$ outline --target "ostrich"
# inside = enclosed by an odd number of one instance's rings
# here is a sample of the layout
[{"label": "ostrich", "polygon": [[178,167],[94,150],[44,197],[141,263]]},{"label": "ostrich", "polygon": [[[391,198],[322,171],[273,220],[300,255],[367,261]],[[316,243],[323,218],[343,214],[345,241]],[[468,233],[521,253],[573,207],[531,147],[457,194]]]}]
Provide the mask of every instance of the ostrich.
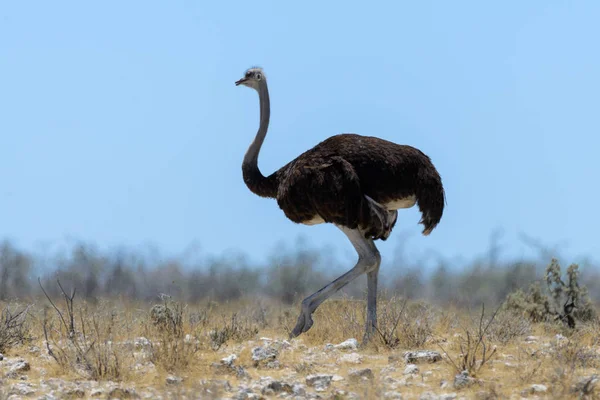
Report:
[{"label": "ostrich", "polygon": [[247,70],[242,78],[235,82],[236,86],[243,85],[258,91],[260,106],[260,122],[257,134],[245,153],[242,165],[243,180],[251,192],[263,198],[274,198],[286,217],[295,223],[309,225],[332,223],[346,235],[358,254],[358,261],[353,268],[302,301],[301,312],[289,338],[296,337],[310,329],[313,324],[312,315],[324,301],[363,273],[367,273],[367,311],[363,344],[372,337],[377,325],[377,284],[381,257],[374,241],[387,239],[396,223],[398,209],[410,208],[417,203],[422,216],[420,222],[424,227],[422,235],[429,235],[441,219],[445,203],[445,195],[440,176],[428,156],[414,147],[398,144],[375,137],[352,134],[340,134],[332,136],[318,144],[267,177],[262,174],[258,167],[258,156],[267,132],[270,115],[270,103],[266,77],[261,67],[254,67]]}]

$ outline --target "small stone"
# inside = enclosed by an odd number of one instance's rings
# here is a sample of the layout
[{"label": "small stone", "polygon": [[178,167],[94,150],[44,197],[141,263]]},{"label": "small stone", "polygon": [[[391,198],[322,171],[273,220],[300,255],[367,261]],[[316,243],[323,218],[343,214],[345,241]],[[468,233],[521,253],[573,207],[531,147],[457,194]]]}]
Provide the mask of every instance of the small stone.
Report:
[{"label": "small stone", "polygon": [[28,396],[35,393],[36,391],[32,386],[31,384],[27,383],[18,383],[11,385],[11,387],[9,393],[12,394],[24,396]]},{"label": "small stone", "polygon": [[263,361],[274,361],[278,354],[277,350],[271,347],[256,347],[252,349],[252,360],[256,363]]},{"label": "small stone", "polygon": [[454,383],[454,387],[457,388],[461,388],[469,386],[475,382],[474,378],[470,377],[467,371],[465,370],[455,376]]},{"label": "small stone", "polygon": [[83,389],[79,388],[69,388],[63,392],[64,398],[70,399],[83,398],[85,397],[85,392]]},{"label": "small stone", "polygon": [[356,353],[350,353],[348,354],[344,354],[340,357],[340,361],[343,362],[347,363],[358,364],[362,362],[362,357],[360,354]]},{"label": "small stone", "polygon": [[572,390],[576,392],[580,392],[583,394],[590,394],[594,392],[595,387],[600,381],[600,375],[596,374],[591,375],[582,379],[572,387]]},{"label": "small stone", "polygon": [[323,391],[330,386],[331,380],[332,382],[333,375],[323,374],[313,374],[306,377],[306,382],[307,386],[313,387],[318,391]]},{"label": "small stone", "polygon": [[305,396],[306,394],[306,390],[304,385],[300,384],[294,384],[292,387],[292,394],[293,394],[297,396]]},{"label": "small stone", "polygon": [[457,398],[457,394],[455,393],[445,393],[447,394],[442,394],[438,396],[439,400],[454,400]]},{"label": "small stone", "polygon": [[139,350],[144,349],[151,347],[151,343],[150,340],[144,337],[138,337],[134,339],[134,344],[135,348]]},{"label": "small stone", "polygon": [[404,371],[404,375],[416,374],[419,372],[419,368],[414,364],[408,364],[405,369]]},{"label": "small stone", "polygon": [[19,373],[27,372],[31,369],[30,364],[22,359],[16,359],[18,360],[12,362],[8,371],[5,376],[9,378],[15,379],[19,378],[20,374]]},{"label": "small stone", "polygon": [[403,357],[406,363],[419,363],[424,362],[433,363],[442,360],[442,357],[440,353],[436,351],[418,350],[420,351],[409,351],[404,353]]},{"label": "small stone", "polygon": [[343,350],[356,350],[358,347],[358,341],[354,338],[352,338],[345,341],[334,346],[336,349]]},{"label": "small stone", "polygon": [[277,360],[273,361],[269,361],[266,365],[267,368],[272,369],[280,369],[281,367],[280,362]]},{"label": "small stone", "polygon": [[389,391],[384,393],[384,399],[395,400],[400,400],[403,398],[401,393],[394,391]]},{"label": "small stone", "polygon": [[538,337],[534,336],[527,336],[524,340],[525,342],[530,343],[536,342],[538,341]]},{"label": "small stone", "polygon": [[341,381],[345,379],[345,378],[339,375],[335,375],[335,373],[332,377],[332,381],[335,382]]},{"label": "small stone", "polygon": [[108,394],[108,398],[113,399],[111,398],[128,399],[133,398],[137,398],[139,397],[137,393],[133,388],[121,387],[114,387]]},{"label": "small stone", "polygon": [[190,344],[188,343],[192,343],[194,341],[194,337],[190,334],[186,334],[186,336],[184,338],[184,342]]},{"label": "small stone", "polygon": [[232,354],[222,359],[221,360],[221,364],[222,364],[229,367],[233,365],[233,363],[237,358],[238,357],[234,354]]},{"label": "small stone", "polygon": [[543,393],[547,392],[547,388],[545,385],[537,384],[533,384],[531,387],[531,392],[534,393]]},{"label": "small stone", "polygon": [[372,380],[374,377],[372,370],[369,368],[363,368],[365,369],[355,370],[351,370],[349,373],[349,378],[352,380],[360,380],[364,379],[368,380]]},{"label": "small stone", "polygon": [[284,392],[289,394],[293,393],[293,387],[289,384],[285,382],[277,381],[271,381],[265,386],[261,389],[261,393],[264,394],[276,394]]},{"label": "small stone", "polygon": [[176,376],[171,375],[166,378],[166,383],[169,385],[177,385],[182,383],[183,382],[183,378]]},{"label": "small stone", "polygon": [[235,370],[236,376],[240,379],[249,379],[251,378],[247,371],[241,366],[236,366],[238,367],[231,367]]}]

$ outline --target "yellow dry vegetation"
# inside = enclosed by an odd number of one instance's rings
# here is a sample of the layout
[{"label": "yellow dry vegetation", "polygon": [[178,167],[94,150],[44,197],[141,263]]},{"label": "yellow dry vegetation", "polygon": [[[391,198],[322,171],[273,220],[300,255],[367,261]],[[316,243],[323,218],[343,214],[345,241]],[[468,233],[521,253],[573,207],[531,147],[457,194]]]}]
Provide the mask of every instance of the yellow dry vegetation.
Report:
[{"label": "yellow dry vegetation", "polygon": [[[5,350],[4,356],[11,358],[22,357],[32,365],[26,381],[36,385],[52,377],[74,382],[84,380],[111,381],[138,389],[152,387],[172,398],[233,398],[239,392],[238,385],[249,386],[266,376],[285,382],[299,382],[305,385],[305,377],[311,374],[327,373],[343,377],[318,394],[322,398],[393,398],[392,392],[400,393],[403,399],[418,399],[427,392],[436,395],[455,393],[457,397],[484,399],[533,397],[558,399],[597,398],[600,392],[600,384],[583,380],[598,373],[600,366],[600,324],[596,321],[579,324],[574,331],[557,322],[531,323],[522,316],[501,310],[490,320],[496,310],[464,310],[452,306],[413,302],[391,297],[381,299],[378,307],[379,331],[371,343],[356,350],[325,349],[328,343],[336,344],[351,338],[362,340],[365,302],[341,297],[327,301],[313,315],[315,323],[311,330],[297,339],[288,340],[288,334],[295,322],[299,306],[286,306],[264,299],[247,299],[227,303],[203,302],[196,304],[181,304],[169,299],[154,305],[118,299],[104,299],[93,303],[75,300],[73,307],[73,332],[65,299],[55,299],[56,309],[41,298],[28,311],[28,335],[21,344]],[[443,358],[438,362],[417,364],[418,372],[406,375],[403,353],[418,350],[438,351]],[[277,357],[279,365],[274,368],[252,361],[252,348],[275,343],[284,344]],[[454,378],[464,369],[469,370],[470,384],[464,387],[454,387]],[[374,378],[353,380],[350,376],[352,370],[370,368]],[[223,366],[221,359],[235,353],[234,369]],[[224,391],[219,380],[227,380],[232,388],[230,392]],[[22,378],[4,377],[5,385]],[[181,382],[168,382],[167,377],[182,378]],[[253,390],[260,397],[273,397]],[[314,393],[314,388],[306,387],[306,391]]]}]

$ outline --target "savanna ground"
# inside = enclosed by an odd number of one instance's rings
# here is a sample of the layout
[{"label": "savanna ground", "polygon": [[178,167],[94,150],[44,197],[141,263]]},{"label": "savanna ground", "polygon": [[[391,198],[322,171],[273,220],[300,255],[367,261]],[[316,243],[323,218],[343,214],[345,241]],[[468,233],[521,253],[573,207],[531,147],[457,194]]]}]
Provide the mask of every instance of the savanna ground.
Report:
[{"label": "savanna ground", "polygon": [[[89,302],[66,290],[57,296],[40,297],[28,305],[14,303],[4,304],[0,340],[4,358],[0,363],[0,398],[207,398],[258,398],[389,399],[597,398],[600,394],[597,372],[600,367],[600,323],[595,315],[577,321],[573,329],[561,318],[542,318],[537,322],[532,308],[506,307],[482,310],[404,300],[384,292],[379,295],[379,331],[371,345],[355,347],[351,338],[362,339],[366,302],[340,297],[327,301],[315,312],[313,329],[297,338],[288,340],[288,334],[295,323],[300,304],[282,306],[280,302],[254,296],[229,302],[200,301],[195,303],[183,303],[167,297],[153,304],[115,298]],[[423,359],[408,352],[429,351]]]}]

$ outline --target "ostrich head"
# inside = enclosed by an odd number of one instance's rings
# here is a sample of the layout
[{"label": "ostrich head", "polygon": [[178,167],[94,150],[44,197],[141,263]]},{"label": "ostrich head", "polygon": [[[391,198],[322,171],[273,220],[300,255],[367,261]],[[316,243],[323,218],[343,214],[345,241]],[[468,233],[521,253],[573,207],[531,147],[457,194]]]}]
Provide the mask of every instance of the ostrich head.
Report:
[{"label": "ostrich head", "polygon": [[242,85],[258,90],[259,86],[265,82],[266,78],[263,72],[262,68],[256,67],[252,67],[246,71],[244,77],[235,82],[236,86]]}]

